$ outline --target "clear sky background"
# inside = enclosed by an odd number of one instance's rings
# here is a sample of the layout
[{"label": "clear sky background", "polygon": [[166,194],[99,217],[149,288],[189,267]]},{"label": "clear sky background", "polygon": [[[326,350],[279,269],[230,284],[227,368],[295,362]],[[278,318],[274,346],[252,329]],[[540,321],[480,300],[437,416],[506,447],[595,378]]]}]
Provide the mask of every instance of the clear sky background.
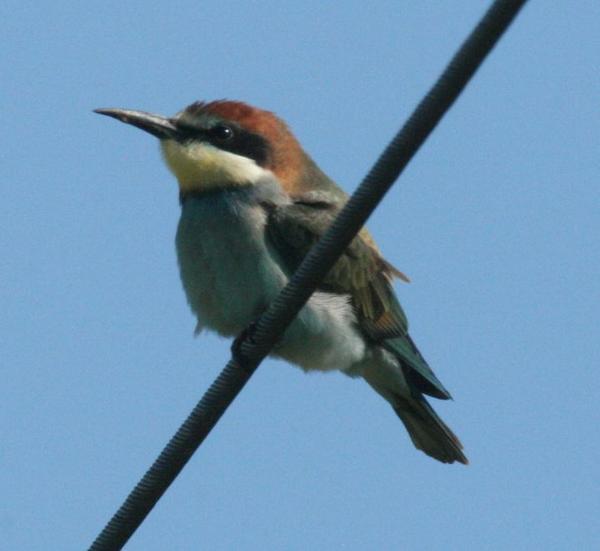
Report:
[{"label": "clear sky background", "polygon": [[[412,277],[411,285],[396,285],[416,341],[456,401],[435,406],[463,440],[471,466],[441,465],[414,449],[392,410],[364,383],[335,374],[309,376],[281,362],[267,361],[127,546],[132,550],[589,549],[599,542],[600,228],[600,4],[596,1],[571,3],[531,1],[368,224],[388,259]],[[173,246],[179,212],[176,187],[151,136],[90,112],[95,107],[128,107],[169,114],[198,99],[238,98],[272,110],[284,117],[319,165],[351,192],[489,4],[485,1],[446,2],[59,2],[45,3],[8,1],[0,9],[1,72],[0,331],[1,395],[0,548],[10,550],[79,550],[89,545],[229,358],[229,342],[208,335],[193,339],[194,322],[181,289]]]}]

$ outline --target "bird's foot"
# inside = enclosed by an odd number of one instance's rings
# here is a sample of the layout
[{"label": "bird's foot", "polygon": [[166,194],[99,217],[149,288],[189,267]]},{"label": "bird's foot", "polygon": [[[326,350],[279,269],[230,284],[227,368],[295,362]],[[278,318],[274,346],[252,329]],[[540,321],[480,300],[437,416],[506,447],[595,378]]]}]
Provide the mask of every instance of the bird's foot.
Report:
[{"label": "bird's foot", "polygon": [[246,327],[242,331],[234,340],[231,346],[231,352],[233,357],[237,364],[246,369],[249,369],[249,365],[250,359],[242,352],[242,345],[245,341],[251,344],[256,344],[253,337],[256,329],[256,322],[253,321]]}]

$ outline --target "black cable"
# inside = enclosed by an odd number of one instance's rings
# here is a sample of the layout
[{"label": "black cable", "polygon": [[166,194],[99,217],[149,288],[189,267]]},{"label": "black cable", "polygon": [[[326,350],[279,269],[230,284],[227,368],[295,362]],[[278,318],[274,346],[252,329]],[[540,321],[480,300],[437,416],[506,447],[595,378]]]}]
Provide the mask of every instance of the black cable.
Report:
[{"label": "black cable", "polygon": [[527,0],[496,0],[450,62],[442,74],[386,149],[320,241],[313,247],[287,285],[257,322],[250,339],[242,339],[238,354],[234,355],[168,444],[91,546],[92,551],[120,550],[139,526],[215,425],[270,350],[360,229],[430,133],[453,103]]}]

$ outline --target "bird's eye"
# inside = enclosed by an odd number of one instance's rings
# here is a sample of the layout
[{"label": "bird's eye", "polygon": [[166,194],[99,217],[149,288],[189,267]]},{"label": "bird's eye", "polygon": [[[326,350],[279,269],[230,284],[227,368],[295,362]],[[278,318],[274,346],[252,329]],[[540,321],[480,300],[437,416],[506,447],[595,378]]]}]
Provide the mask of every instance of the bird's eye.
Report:
[{"label": "bird's eye", "polygon": [[234,137],[234,130],[229,126],[222,124],[220,124],[213,127],[210,132],[211,137],[215,138],[215,139],[223,142],[230,140]]}]

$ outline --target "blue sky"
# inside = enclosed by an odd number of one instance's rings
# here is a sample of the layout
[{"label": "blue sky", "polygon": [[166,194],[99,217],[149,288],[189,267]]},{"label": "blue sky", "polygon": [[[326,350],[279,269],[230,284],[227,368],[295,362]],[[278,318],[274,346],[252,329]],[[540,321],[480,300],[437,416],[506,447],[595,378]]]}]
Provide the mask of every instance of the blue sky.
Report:
[{"label": "blue sky", "polygon": [[[585,549],[599,541],[598,512],[600,293],[599,106],[600,4],[531,1],[368,224],[388,259],[412,277],[412,284],[396,286],[418,345],[456,400],[435,407],[462,438],[471,466],[441,465],[414,450],[392,410],[363,383],[335,374],[309,376],[281,362],[267,361],[130,542],[130,550],[229,549]],[[229,342],[208,335],[193,339],[194,322],[180,286],[173,241],[179,210],[175,183],[160,160],[157,144],[148,135],[91,113],[93,107],[126,107],[171,114],[196,99],[238,98],[280,113],[318,163],[349,192],[354,188],[485,9],[489,2],[280,3],[276,2],[57,2],[46,5],[8,0],[0,10],[2,142],[0,221],[0,319],[1,409],[0,530],[6,550],[81,549],[88,546],[229,358]]]}]

